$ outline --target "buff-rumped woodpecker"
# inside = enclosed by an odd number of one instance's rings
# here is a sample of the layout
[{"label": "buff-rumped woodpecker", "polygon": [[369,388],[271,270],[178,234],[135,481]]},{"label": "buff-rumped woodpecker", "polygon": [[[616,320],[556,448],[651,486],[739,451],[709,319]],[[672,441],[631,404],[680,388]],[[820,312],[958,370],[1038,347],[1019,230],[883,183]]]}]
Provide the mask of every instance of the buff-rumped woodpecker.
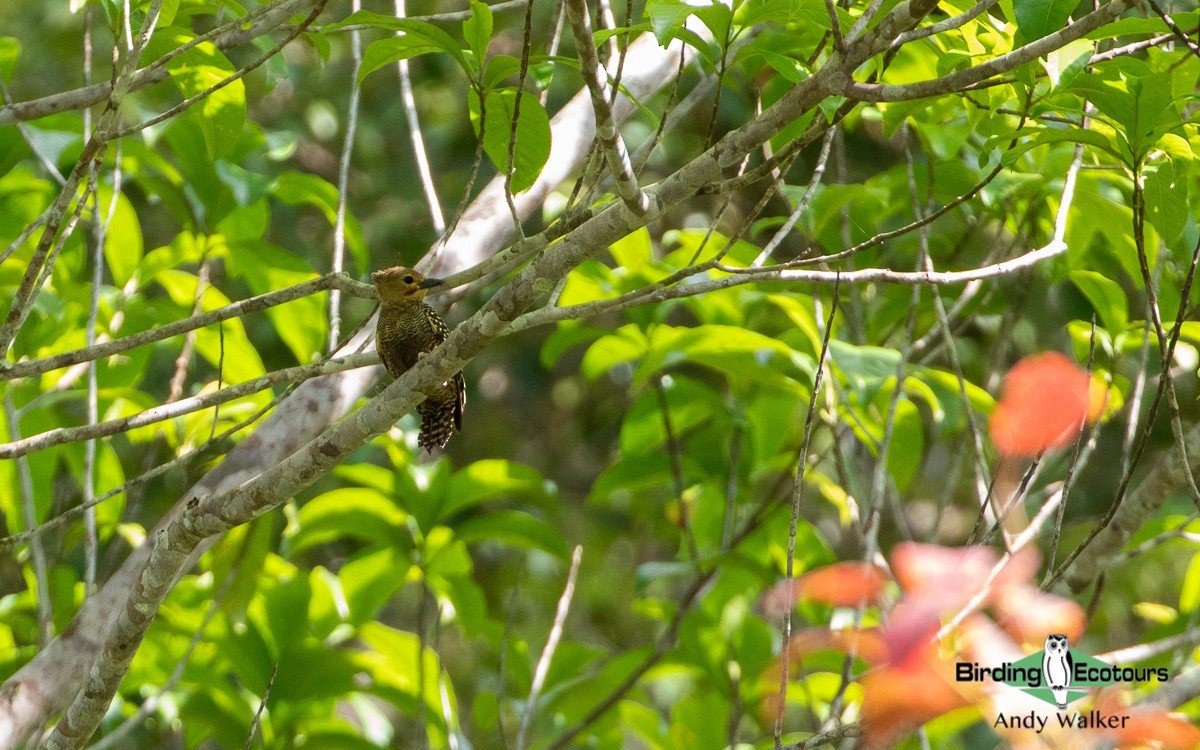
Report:
[{"label": "buff-rumped woodpecker", "polygon": [[[398,266],[374,272],[372,277],[381,301],[376,333],[376,346],[385,367],[394,378],[398,378],[418,361],[421,355],[432,350],[446,339],[449,330],[437,312],[423,301],[427,290],[442,283],[441,279],[429,278],[410,268]],[[466,397],[464,376],[460,371],[417,406],[421,421],[418,443],[430,453],[434,447],[444,447],[454,431],[461,429]]]}]

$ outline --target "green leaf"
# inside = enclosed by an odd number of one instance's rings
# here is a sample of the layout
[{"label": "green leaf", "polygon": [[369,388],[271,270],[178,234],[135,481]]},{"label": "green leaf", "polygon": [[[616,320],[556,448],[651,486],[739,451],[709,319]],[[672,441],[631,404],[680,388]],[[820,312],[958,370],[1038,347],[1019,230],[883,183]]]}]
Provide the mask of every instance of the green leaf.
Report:
[{"label": "green leaf", "polygon": [[[245,281],[256,295],[290,287],[316,278],[316,274],[302,258],[281,247],[262,241],[232,242],[227,258],[227,267],[232,275]],[[266,315],[274,325],[275,331],[292,352],[298,363],[307,364],[324,351],[327,328],[326,306],[328,295],[323,293],[310,295],[266,309]]]},{"label": "green leaf", "polygon": [[1124,330],[1128,321],[1128,313],[1126,296],[1119,284],[1100,273],[1086,270],[1073,270],[1068,273],[1070,279],[1089,301],[1099,316],[1104,326],[1110,333],[1115,334]]},{"label": "green leaf", "polygon": [[[189,109],[196,116],[202,130],[208,154],[214,159],[226,154],[241,136],[246,116],[246,96],[244,82],[239,78],[206,95]],[[213,43],[205,41],[174,57],[166,66],[172,80],[182,95],[187,99],[202,94],[234,73],[236,68]],[[177,27],[169,27],[156,32],[146,46],[142,61],[149,63],[177,49],[196,38],[191,32]]]},{"label": "green leaf", "polygon": [[489,513],[469,519],[455,526],[455,538],[467,544],[486,541],[497,541],[525,549],[539,549],[562,559],[568,556],[568,546],[554,526],[525,512],[512,510]]},{"label": "green leaf", "polygon": [[630,271],[637,270],[650,260],[652,255],[652,244],[649,232],[646,228],[642,227],[612,244],[609,250],[618,265]]},{"label": "green leaf", "polygon": [[1144,194],[1147,210],[1147,218],[1167,245],[1173,245],[1180,237],[1187,224],[1190,213],[1188,195],[1190,182],[1186,162],[1181,165],[1172,159],[1148,168],[1144,178]]},{"label": "green leaf", "polygon": [[887,467],[893,478],[899,492],[905,493],[921,465],[925,450],[924,432],[919,410],[911,401],[901,398],[897,403],[893,426],[893,430],[887,456]]},{"label": "green leaf", "polygon": [[99,185],[97,189],[97,205],[108,226],[104,239],[104,256],[116,287],[124,287],[134,274],[143,256],[143,237],[136,212],[124,193],[118,193],[114,203],[111,186]]},{"label": "green leaf", "polygon": [[305,503],[300,509],[297,522],[299,530],[289,543],[292,554],[322,543],[348,537],[360,539],[382,546],[389,546],[406,536],[404,529],[407,516],[386,496],[374,490],[363,488],[344,488],[322,494]]},{"label": "green leaf", "polygon": [[[685,377],[664,378],[663,389],[674,433],[678,438],[724,414],[726,410],[722,397],[711,388],[691,378]],[[629,456],[654,450],[665,443],[667,438],[662,410],[656,389],[647,389],[639,397],[626,414],[622,424],[619,443],[622,455]]]},{"label": "green leaf", "polygon": [[[197,330],[196,335],[196,350],[213,366],[223,368],[222,378],[225,383],[239,383],[259,377],[265,373],[265,369],[257,351],[247,337],[242,321],[238,319],[231,319]],[[168,293],[175,304],[189,311],[193,308],[198,281],[196,276],[186,272],[171,269],[161,271],[157,276],[157,281]],[[228,298],[211,284],[204,289],[201,300],[201,310],[207,312],[229,304]]]},{"label": "green leaf", "polygon": [[781,341],[741,327],[710,324],[691,328],[656,327],[651,338],[652,347],[634,372],[634,386],[641,386],[657,373],[686,361],[704,365],[725,373],[730,377],[741,382],[754,381],[778,382],[788,380],[810,383],[815,375],[815,363],[812,358],[792,349]]},{"label": "green leaf", "polygon": [[548,369],[552,368],[565,353],[579,344],[596,340],[609,333],[608,329],[586,324],[576,320],[560,321],[556,328],[543,342],[539,357],[542,366]]},{"label": "green leaf", "polygon": [[1067,128],[1044,128],[1030,127],[1013,133],[999,135],[989,140],[984,146],[984,150],[1004,146],[1015,136],[1022,139],[1018,145],[1005,151],[1001,156],[1002,164],[1012,167],[1022,155],[1039,146],[1066,142],[1081,143],[1111,154],[1120,159],[1124,159],[1112,142],[1100,132],[1071,127]]},{"label": "green leaf", "polygon": [[874,346],[856,346],[833,338],[829,345],[831,360],[836,368],[846,379],[849,385],[863,395],[863,403],[872,400],[874,393],[885,381],[896,377],[900,359],[900,351]]},{"label": "green leaf", "polygon": [[[519,117],[516,126],[516,145],[513,155],[511,188],[515,194],[527,189],[533,185],[549,157],[551,145],[551,134],[549,116],[536,96],[527,92],[521,92]],[[515,89],[507,88],[487,92],[484,113],[480,113],[478,96],[474,90],[470,93],[469,100],[473,127],[478,135],[482,121],[484,149],[499,172],[504,175],[508,170],[509,146],[513,129],[512,125],[516,109],[517,93]]]},{"label": "green leaf", "polygon": [[[289,171],[278,176],[271,188],[271,192],[277,199],[289,204],[307,204],[320,209],[331,227],[336,225],[338,197],[336,186],[315,175]],[[346,243],[363,273],[371,268],[369,253],[359,221],[347,206],[345,217]]]},{"label": "green leaf", "polygon": [[649,343],[645,335],[635,325],[629,324],[608,335],[597,340],[586,352],[580,367],[581,374],[590,379],[595,379],[617,365],[642,358],[648,351]]},{"label": "green leaf", "polygon": [[473,54],[476,65],[482,67],[486,58],[486,54],[493,30],[493,13],[487,4],[476,0],[470,0],[471,16],[463,22],[463,34]]},{"label": "green leaf", "polygon": [[333,30],[347,25],[366,24],[395,31],[404,32],[402,36],[389,37],[372,42],[365,51],[357,80],[359,85],[367,75],[391,63],[435,52],[446,52],[459,64],[468,77],[474,76],[472,68],[459,44],[443,30],[427,22],[392,17],[366,11],[358,11],[340,22],[326,27],[322,31]]},{"label": "green leaf", "polygon": [[374,619],[380,609],[405,582],[405,573],[410,563],[407,557],[395,548],[389,547],[368,552],[355,557],[344,564],[338,574],[349,612],[348,622],[355,626],[360,626]]},{"label": "green leaf", "polygon": [[1128,145],[1129,156],[1127,163],[1140,161],[1152,143],[1158,140],[1158,132],[1180,125],[1180,118],[1173,104],[1172,78],[1169,72],[1155,73],[1143,61],[1131,59],[1119,59],[1097,66],[1097,73],[1079,74],[1070,88],[1083,92],[1102,114],[1117,126]]},{"label": "green leaf", "polygon": [[830,29],[830,18],[823,4],[817,0],[750,0],[741,5],[735,15],[738,23],[744,26],[752,26],[761,23],[773,23],[796,24],[814,28]]},{"label": "green leaf", "polygon": [[22,46],[18,38],[12,37],[4,36],[0,38],[0,77],[6,83],[11,82],[13,73],[18,59],[22,50]]},{"label": "green leaf", "polygon": [[674,747],[692,750],[719,750],[725,746],[724,732],[731,708],[728,700],[714,692],[706,692],[694,691],[675,703],[671,709],[671,721],[669,731]]},{"label": "green leaf", "polygon": [[523,464],[500,459],[486,459],[477,461],[454,473],[450,478],[446,493],[446,499],[438,510],[434,523],[441,522],[457,513],[490,500],[518,493],[528,493],[542,490],[544,479],[536,470]]},{"label": "green leaf", "polygon": [[660,44],[665,47],[678,36],[688,18],[696,12],[696,8],[679,0],[651,0],[646,5],[646,13],[649,17],[654,33]]},{"label": "green leaf", "polygon": [[1017,25],[1026,43],[1032,42],[1063,29],[1072,12],[1079,4],[1079,0],[1012,0]]}]

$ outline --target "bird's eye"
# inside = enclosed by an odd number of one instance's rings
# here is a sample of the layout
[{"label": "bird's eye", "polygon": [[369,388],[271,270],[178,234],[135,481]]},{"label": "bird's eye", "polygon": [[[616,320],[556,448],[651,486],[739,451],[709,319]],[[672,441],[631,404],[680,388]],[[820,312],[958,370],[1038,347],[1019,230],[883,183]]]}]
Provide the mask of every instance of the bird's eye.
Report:
[{"label": "bird's eye", "polygon": [[407,284],[411,284],[414,280],[413,276],[409,275],[403,278],[403,282]]}]

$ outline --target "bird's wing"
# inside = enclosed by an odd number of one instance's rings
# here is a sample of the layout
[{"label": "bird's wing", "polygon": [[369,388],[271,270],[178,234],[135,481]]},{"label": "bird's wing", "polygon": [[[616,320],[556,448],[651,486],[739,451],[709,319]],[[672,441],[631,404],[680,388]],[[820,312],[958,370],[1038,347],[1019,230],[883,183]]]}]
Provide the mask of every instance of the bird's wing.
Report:
[{"label": "bird's wing", "polygon": [[432,328],[435,346],[445,341],[449,333],[449,329],[438,313],[430,306],[426,303],[422,303],[423,311]]}]

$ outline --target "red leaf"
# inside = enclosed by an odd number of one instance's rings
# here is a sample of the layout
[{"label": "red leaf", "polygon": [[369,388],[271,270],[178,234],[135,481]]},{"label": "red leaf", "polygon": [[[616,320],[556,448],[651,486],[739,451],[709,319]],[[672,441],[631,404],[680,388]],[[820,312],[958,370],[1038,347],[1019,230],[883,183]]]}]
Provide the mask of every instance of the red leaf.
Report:
[{"label": "red leaf", "polygon": [[1035,456],[1047,450],[1062,448],[1073,441],[1087,422],[1096,418],[1099,412],[1091,396],[1091,377],[1063,355],[1053,351],[1027,357],[1015,365],[1005,377],[1001,387],[1001,399],[991,417],[989,426],[993,441],[1002,455],[1013,457]]}]

